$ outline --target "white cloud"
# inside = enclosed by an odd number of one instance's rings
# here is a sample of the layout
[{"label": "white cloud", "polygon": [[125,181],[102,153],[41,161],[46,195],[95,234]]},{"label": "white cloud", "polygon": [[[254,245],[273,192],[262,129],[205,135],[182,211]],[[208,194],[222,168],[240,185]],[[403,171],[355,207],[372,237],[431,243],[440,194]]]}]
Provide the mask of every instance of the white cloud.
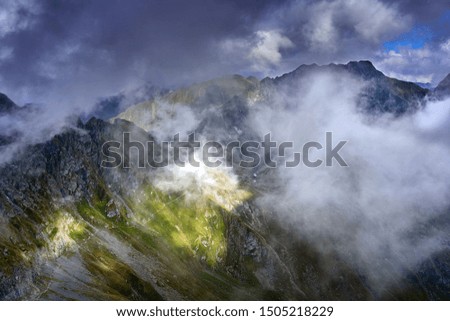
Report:
[{"label": "white cloud", "polygon": [[440,47],[442,51],[447,52],[445,53],[450,54],[450,38],[445,41],[441,43]]},{"label": "white cloud", "polygon": [[272,14],[272,23],[282,29],[298,29],[309,44],[309,50],[315,51],[338,52],[354,40],[362,46],[378,45],[380,41],[385,40],[408,29],[412,22],[411,17],[401,14],[395,6],[388,5],[378,0],[336,0],[332,1],[316,1],[311,4],[304,1],[296,1]]},{"label": "white cloud", "polygon": [[336,42],[339,37],[338,29],[335,27],[334,22],[335,5],[332,3],[319,2],[309,9],[311,19],[307,25],[303,29],[304,34],[309,41],[312,50],[336,50]]},{"label": "white cloud", "polygon": [[366,0],[362,1],[352,0],[342,0],[337,4],[340,6],[348,13],[343,16],[349,19],[349,21],[353,23],[356,31],[362,38],[370,42],[377,43],[384,38],[389,37],[393,34],[405,31],[409,26],[411,22],[411,18],[402,14],[394,7],[377,0]]},{"label": "white cloud", "polygon": [[433,47],[426,45],[425,47],[415,49],[408,46],[400,47],[397,51],[379,52],[374,61],[375,65],[388,76],[415,82],[429,82],[436,85],[450,72],[450,39]]},{"label": "white cloud", "polygon": [[[154,177],[152,177],[154,186],[165,192],[174,192],[183,193],[186,201],[202,206],[206,204],[210,201],[228,211],[231,211],[252,195],[240,186],[238,176],[232,172],[232,170],[223,166],[215,168],[207,167],[203,162],[199,162],[199,166],[194,166],[187,164],[183,167],[172,165],[166,167]],[[198,160],[202,159],[198,153],[195,157]]]},{"label": "white cloud", "polygon": [[30,28],[33,24],[35,22],[34,17],[39,13],[40,9],[39,5],[36,1],[32,0],[2,0],[0,3],[0,39],[11,33]]},{"label": "white cloud", "polygon": [[249,69],[254,72],[259,72],[265,75],[271,75],[276,73],[283,62],[282,50],[294,47],[294,43],[280,31],[274,29],[272,30],[259,30],[254,32],[251,38],[246,37],[238,38],[227,38],[219,42],[218,45],[222,54],[222,60],[229,62],[234,60],[241,70]]},{"label": "white cloud", "polygon": [[249,57],[250,59],[254,60],[253,68],[258,71],[262,71],[267,69],[280,63],[282,58],[281,49],[290,48],[294,46],[294,45],[290,39],[282,35],[279,31],[273,30],[268,31],[256,31],[257,42],[255,46],[250,50]]}]

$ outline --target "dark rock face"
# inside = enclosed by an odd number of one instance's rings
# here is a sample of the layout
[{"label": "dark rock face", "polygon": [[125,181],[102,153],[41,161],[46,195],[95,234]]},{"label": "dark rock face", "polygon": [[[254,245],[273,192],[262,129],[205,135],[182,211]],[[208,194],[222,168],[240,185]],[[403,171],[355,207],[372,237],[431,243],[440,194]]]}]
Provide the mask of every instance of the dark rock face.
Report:
[{"label": "dark rock face", "polygon": [[[5,258],[0,266],[0,297],[6,299],[38,298],[47,295],[38,291],[39,286],[46,287],[45,276],[49,273],[56,273],[51,263],[41,264],[42,256],[54,256],[50,261],[60,262],[64,258],[65,254],[48,253],[56,227],[49,232],[48,228],[59,216],[61,209],[78,212],[72,216],[82,224],[96,226],[84,233],[88,235],[81,244],[66,254],[81,256],[74,261],[62,261],[70,266],[74,275],[88,273],[89,280],[99,277],[98,272],[84,271],[85,266],[96,265],[95,251],[100,251],[102,258],[108,254],[95,248],[109,247],[94,233],[98,223],[90,217],[84,217],[76,205],[82,203],[94,204],[101,199],[105,200],[103,218],[113,226],[127,220],[122,213],[133,215],[125,200],[127,192],[122,187],[137,186],[144,183],[146,175],[140,175],[139,171],[133,169],[117,172],[100,167],[101,157],[100,153],[103,142],[110,140],[128,130],[140,131],[133,124],[122,121],[110,124],[97,119],[92,119],[80,128],[83,132],[72,130],[56,136],[51,140],[43,144],[33,146],[19,159],[2,167],[0,171],[0,217],[6,229],[0,238],[0,245]],[[214,270],[201,265],[193,269],[193,273],[211,273],[210,278],[232,278],[237,285],[227,293],[213,292],[211,298],[226,298],[236,291],[241,292],[244,299],[248,296],[243,289],[248,286],[253,299],[266,293],[259,280],[277,279],[284,275],[280,270],[280,263],[266,272],[264,278],[256,278],[254,269],[241,267],[241,255],[246,258],[245,263],[253,261],[267,269],[266,261],[274,261],[273,255],[269,253],[262,241],[245,222],[237,220],[230,214],[225,214],[228,218],[229,256],[225,263]],[[140,268],[126,258],[112,257],[115,263],[123,266],[134,280],[130,285],[126,280],[116,280],[107,275],[100,276],[113,286],[121,286],[124,298],[149,299],[155,298],[174,299],[182,297],[196,299],[195,293],[183,293],[176,284],[170,286],[159,280],[154,283],[142,278]],[[50,297],[61,299],[67,297],[94,299],[101,297],[62,291],[56,287]],[[91,281],[82,282],[76,286],[64,277],[64,282],[69,282],[68,287],[83,288],[93,292]],[[178,272],[168,267],[160,266],[151,273],[172,273],[176,278]],[[149,253],[141,249],[139,255],[151,255],[138,264],[146,264],[146,260],[157,260],[156,253]],[[251,281],[237,271],[244,268],[249,276],[253,275]],[[287,285],[279,284],[272,291],[284,291]],[[137,241],[137,247],[146,246],[146,241]],[[242,249],[246,248],[236,259],[233,254]],[[22,258],[23,254],[27,256],[25,265]],[[127,292],[134,293],[132,297],[126,296]],[[106,294],[105,298],[114,299]],[[110,231],[111,237],[116,233]],[[141,135],[149,135],[142,131]],[[94,239],[97,243],[91,244]]]},{"label": "dark rock face", "polygon": [[3,114],[9,113],[13,111],[19,107],[3,93],[0,93],[0,116]]},{"label": "dark rock face", "polygon": [[435,94],[433,95],[439,99],[442,99],[447,97],[450,96],[450,74],[448,74],[438,85],[434,90],[433,94]]},{"label": "dark rock face", "polygon": [[[17,105],[4,94],[0,92],[0,117],[9,115],[17,111],[19,108]],[[0,148],[3,146],[10,144],[16,139],[15,135],[11,135],[10,133],[5,133],[0,130]]]}]

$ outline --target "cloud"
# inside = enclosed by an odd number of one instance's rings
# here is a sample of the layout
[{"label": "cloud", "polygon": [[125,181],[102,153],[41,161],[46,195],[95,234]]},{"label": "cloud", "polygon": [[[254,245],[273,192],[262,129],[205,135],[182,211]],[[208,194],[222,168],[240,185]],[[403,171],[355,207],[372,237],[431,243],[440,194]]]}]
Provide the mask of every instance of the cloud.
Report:
[{"label": "cloud", "polygon": [[184,139],[187,135],[193,132],[200,122],[199,117],[190,107],[183,105],[171,105],[162,101],[158,101],[158,106],[155,111],[155,115],[156,121],[153,121],[149,128],[149,132],[159,141],[169,141],[173,138],[175,134],[180,134],[180,139]]},{"label": "cloud", "polygon": [[74,128],[77,118],[76,116],[78,112],[74,109],[70,114],[67,110],[52,108],[45,108],[41,106],[26,106],[16,112],[11,114],[5,114],[0,116],[0,135],[6,137],[11,137],[12,141],[9,145],[0,146],[0,166],[10,161],[20,154],[23,150],[29,146],[47,141],[67,128]]},{"label": "cloud", "polygon": [[357,35],[366,41],[378,44],[382,40],[388,38],[405,30],[412,24],[412,17],[399,11],[397,7],[393,4],[389,5],[380,1],[374,0],[367,0],[365,1],[341,1],[337,4],[342,6],[347,13],[343,15],[342,19],[348,19],[349,23],[353,25]]},{"label": "cloud", "polygon": [[266,19],[268,24],[287,31],[286,35],[295,43],[304,44],[304,50],[327,56],[332,59],[333,55],[339,55],[355,49],[359,51],[376,48],[380,42],[407,30],[411,26],[412,17],[399,11],[397,6],[377,0],[365,0],[361,1],[345,0],[336,0],[332,1],[292,1],[288,4],[269,14]]},{"label": "cloud", "polygon": [[244,37],[228,38],[221,40],[217,45],[220,50],[222,59],[226,61],[230,57],[236,57],[235,61],[240,61],[240,69],[256,72],[262,75],[274,75],[279,69],[283,59],[282,51],[295,47],[290,39],[277,30],[257,30],[252,35]]},{"label": "cloud", "polygon": [[36,16],[40,13],[40,8],[39,3],[33,0],[5,0],[0,3],[0,39],[12,33],[28,29],[32,27],[36,21]]},{"label": "cloud", "polygon": [[[198,206],[206,206],[210,201],[224,209],[230,211],[240,205],[251,196],[251,193],[240,187],[238,176],[232,172],[230,168],[223,167],[210,168],[200,162],[200,166],[196,167],[189,164],[183,167],[173,165],[166,167],[158,174],[153,178],[154,186],[162,191],[172,193],[174,192],[182,194],[187,202],[195,204]],[[200,159],[199,154],[196,159]]]},{"label": "cloud", "polygon": [[[335,145],[342,140],[348,141],[340,154],[349,166],[344,168],[339,166],[310,168],[301,165],[295,168],[279,167],[271,179],[278,187],[269,188],[265,185],[263,194],[257,202],[264,208],[269,208],[284,226],[291,226],[298,238],[306,240],[318,248],[326,260],[327,255],[337,254],[356,269],[377,293],[382,293],[386,286],[398,281],[432,254],[445,248],[448,237],[445,226],[433,223],[447,214],[450,207],[450,169],[447,164],[450,154],[447,125],[450,120],[450,100],[443,102],[429,102],[425,110],[400,118],[382,116],[376,119],[369,119],[359,112],[356,103],[359,90],[371,84],[361,83],[345,74],[320,74],[309,78],[302,86],[280,89],[269,105],[261,105],[252,110],[250,126],[262,135],[270,131],[275,141],[293,141],[297,151],[301,151],[301,146],[309,141],[325,142],[325,132],[332,131]],[[310,156],[324,158],[323,149]]]},{"label": "cloud", "polygon": [[[135,87],[143,83],[150,82],[160,87],[171,87],[208,79],[223,74],[233,73],[229,61],[218,61],[215,42],[228,36],[248,34],[248,27],[252,26],[259,13],[267,8],[269,1],[258,1],[258,7],[234,2],[211,1],[205,2],[196,0],[189,2],[172,0],[161,2],[132,2],[126,5],[121,1],[88,1],[62,2],[55,5],[53,1],[39,1],[39,8],[35,9],[34,2],[6,2],[2,22],[2,47],[12,51],[12,59],[0,60],[0,85],[3,91],[20,104],[31,102],[56,103],[64,99],[66,104],[84,106],[90,104],[98,97],[112,95],[125,88]],[[4,57],[9,56],[5,50]]]},{"label": "cloud", "polygon": [[334,25],[334,8],[333,10],[334,3],[327,4],[323,2],[315,4],[311,9],[310,7],[309,12],[312,16],[312,18],[303,28],[303,33],[307,41],[309,42],[311,50],[320,50],[318,51],[330,50],[334,51],[337,49],[336,44],[339,34],[339,30]]},{"label": "cloud", "polygon": [[409,46],[398,47],[397,51],[391,50],[387,52],[380,52],[374,60],[374,65],[389,76],[416,82],[429,82],[436,85],[450,72],[450,60],[449,39],[434,44],[426,45],[422,48],[413,48]]},{"label": "cloud", "polygon": [[258,71],[265,71],[272,66],[276,66],[280,63],[282,56],[280,52],[281,49],[292,48],[294,45],[290,39],[284,36],[274,29],[269,31],[256,31],[257,42],[255,46],[251,49],[249,54],[249,58],[254,61],[253,68]]},{"label": "cloud", "polygon": [[[4,41],[4,37],[12,37],[15,33],[32,28],[36,22],[36,18],[40,11],[40,6],[36,1],[30,0],[20,0],[16,1],[10,0],[5,0],[0,3],[0,41]],[[14,58],[14,48],[3,43],[0,49],[0,65],[4,62]]]},{"label": "cloud", "polygon": [[450,54],[450,38],[445,41],[441,43],[440,48],[442,50],[446,53]]}]

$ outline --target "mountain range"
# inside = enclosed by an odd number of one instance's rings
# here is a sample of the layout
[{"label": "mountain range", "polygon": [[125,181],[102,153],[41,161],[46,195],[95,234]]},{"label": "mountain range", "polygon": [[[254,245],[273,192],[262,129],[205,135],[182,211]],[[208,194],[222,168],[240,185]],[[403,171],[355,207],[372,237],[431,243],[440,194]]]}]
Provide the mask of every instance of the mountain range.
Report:
[{"label": "mountain range", "polygon": [[[247,123],[255,104],[273,105],[277,94],[283,91],[291,93],[308,86],[313,78],[321,74],[345,74],[364,84],[356,98],[361,113],[375,118],[389,115],[396,119],[423,109],[428,101],[441,101],[450,94],[450,74],[434,89],[423,88],[416,84],[385,76],[368,61],[359,61],[341,65],[302,65],[293,71],[275,78],[258,79],[236,75],[219,78],[175,90],[145,89],[145,95],[135,95],[126,109],[122,106],[123,94],[104,100],[90,119],[78,122],[44,142],[27,146],[11,160],[0,165],[0,298],[6,300],[248,300],[383,300],[421,299],[444,300],[450,298],[450,248],[432,254],[412,270],[404,272],[382,289],[377,289],[360,269],[334,252],[324,252],[307,238],[295,237],[297,231],[274,216],[273,211],[257,202],[258,195],[277,189],[276,170],[263,167],[243,169],[234,164],[233,170],[207,169],[202,174],[205,181],[186,183],[190,176],[182,176],[184,181],[174,182],[183,188],[176,191],[159,187],[168,180],[158,169],[138,168],[136,159],[132,159],[130,168],[102,168],[102,147],[105,142],[122,139],[123,133],[130,132],[140,141],[155,141],[190,123],[195,124],[194,130],[205,137],[227,143],[232,140],[245,141],[259,136]],[[0,117],[24,111],[4,94],[0,94]],[[0,132],[0,151],[4,152],[9,145],[14,143],[14,137]],[[449,231],[449,222],[448,213],[433,224]],[[175,114],[185,108],[189,110],[189,116]]]}]

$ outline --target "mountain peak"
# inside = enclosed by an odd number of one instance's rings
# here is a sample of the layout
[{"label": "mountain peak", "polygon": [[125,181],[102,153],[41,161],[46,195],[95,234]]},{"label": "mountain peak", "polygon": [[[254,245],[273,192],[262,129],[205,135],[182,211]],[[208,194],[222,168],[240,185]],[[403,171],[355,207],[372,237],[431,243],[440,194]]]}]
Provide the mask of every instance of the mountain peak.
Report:
[{"label": "mountain peak", "polygon": [[435,96],[436,96],[439,98],[443,98],[447,96],[450,96],[450,72],[438,85],[435,89],[434,92]]},{"label": "mountain peak", "polygon": [[2,93],[0,93],[0,114],[3,114],[8,113],[19,107],[9,98],[9,97]]},{"label": "mountain peak", "polygon": [[392,78],[386,76],[380,71],[375,68],[371,61],[367,60],[361,60],[359,61],[351,61],[346,64],[337,64],[319,65],[315,64],[309,65],[302,65],[293,71],[276,78],[267,78],[262,81],[262,84],[267,87],[273,85],[277,86],[284,85],[298,87],[298,82],[308,82],[311,75],[317,72],[341,72],[348,73],[363,81],[369,81],[360,96],[364,100],[368,110],[375,112],[390,112],[399,115],[405,112],[411,108],[417,108],[421,101],[429,91],[413,83]]},{"label": "mountain peak", "polygon": [[360,75],[364,78],[375,78],[383,76],[383,73],[375,68],[371,61],[367,60],[362,60],[360,61],[350,61],[346,66],[345,64],[346,68],[347,69],[351,72],[356,73]]},{"label": "mountain peak", "polygon": [[307,64],[303,64],[301,65],[293,71],[285,74],[279,77],[276,77],[275,80],[287,79],[292,77],[305,76],[312,72],[321,71],[346,71],[361,77],[364,79],[381,78],[385,75],[381,71],[377,70],[370,60],[361,60],[359,61],[351,61],[346,64],[336,64],[332,63],[327,65]]},{"label": "mountain peak", "polygon": [[347,63],[347,65],[352,66],[363,66],[367,68],[376,69],[373,64],[370,60],[361,60],[357,61],[351,61]]}]

